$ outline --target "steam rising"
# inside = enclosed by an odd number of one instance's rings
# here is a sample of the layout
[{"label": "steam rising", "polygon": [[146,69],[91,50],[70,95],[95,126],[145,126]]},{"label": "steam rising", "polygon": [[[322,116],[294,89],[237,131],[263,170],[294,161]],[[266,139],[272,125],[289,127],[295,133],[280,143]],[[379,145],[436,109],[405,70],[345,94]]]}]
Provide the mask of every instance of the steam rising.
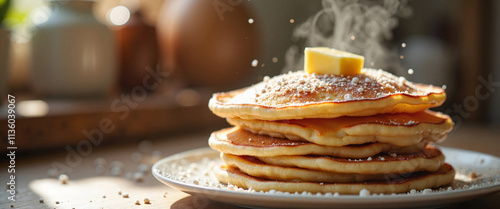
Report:
[{"label": "steam rising", "polygon": [[411,15],[411,9],[407,5],[407,0],[358,1],[354,0],[322,0],[323,9],[311,17],[305,22],[295,28],[292,37],[293,40],[298,41],[301,46],[295,45],[291,46],[286,53],[285,58],[285,65],[284,72],[302,70],[304,61],[303,56],[303,51],[304,47],[313,47],[317,46],[330,47],[358,54],[365,56],[365,67],[389,69],[397,70],[401,68],[396,46],[387,46],[387,40],[392,39],[392,31],[398,24],[398,17],[406,17]]}]

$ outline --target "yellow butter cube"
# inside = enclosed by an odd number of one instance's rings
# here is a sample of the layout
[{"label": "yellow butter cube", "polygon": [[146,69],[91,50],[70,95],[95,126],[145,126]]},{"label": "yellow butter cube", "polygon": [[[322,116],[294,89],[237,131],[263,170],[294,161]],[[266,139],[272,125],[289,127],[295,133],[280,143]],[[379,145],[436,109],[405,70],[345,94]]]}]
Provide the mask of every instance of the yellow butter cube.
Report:
[{"label": "yellow butter cube", "polygon": [[363,56],[358,55],[343,51],[325,47],[306,47],[305,50],[304,71],[308,73],[324,74],[343,75],[351,75],[360,74],[361,69],[363,68],[364,58]]}]

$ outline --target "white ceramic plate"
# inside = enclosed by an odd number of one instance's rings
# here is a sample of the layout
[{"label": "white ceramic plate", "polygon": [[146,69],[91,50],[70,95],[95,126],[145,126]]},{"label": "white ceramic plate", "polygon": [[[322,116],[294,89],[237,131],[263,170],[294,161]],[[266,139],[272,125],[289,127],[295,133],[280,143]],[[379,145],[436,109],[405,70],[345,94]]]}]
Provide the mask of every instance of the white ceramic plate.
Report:
[{"label": "white ceramic plate", "polygon": [[[446,157],[446,161],[454,167],[457,173],[456,179],[450,187],[429,191],[420,191],[403,194],[361,196],[357,195],[307,194],[295,194],[276,192],[271,193],[250,191],[218,183],[211,171],[216,166],[223,163],[219,157],[219,153],[208,148],[203,148],[184,152],[170,156],[159,161],[153,166],[152,171],[157,179],[167,185],[187,193],[204,197],[213,200],[248,207],[285,208],[392,208],[415,207],[438,207],[470,200],[482,196],[500,191],[500,158],[481,153],[458,149],[441,147],[442,151]],[[470,172],[474,172],[479,176],[474,179],[469,178]]]}]

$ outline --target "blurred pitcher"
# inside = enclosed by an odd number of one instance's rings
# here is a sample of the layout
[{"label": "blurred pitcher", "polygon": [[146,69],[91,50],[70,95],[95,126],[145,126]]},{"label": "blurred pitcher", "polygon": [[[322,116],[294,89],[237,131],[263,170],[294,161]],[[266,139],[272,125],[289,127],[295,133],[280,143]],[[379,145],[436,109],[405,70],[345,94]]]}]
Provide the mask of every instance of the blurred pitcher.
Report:
[{"label": "blurred pitcher", "polygon": [[93,97],[106,95],[115,82],[116,72],[116,53],[114,37],[112,31],[94,17],[92,12],[93,0],[52,0],[51,5],[51,13],[47,21],[36,25],[32,41],[32,65],[33,83],[35,92],[42,96],[57,97]]}]

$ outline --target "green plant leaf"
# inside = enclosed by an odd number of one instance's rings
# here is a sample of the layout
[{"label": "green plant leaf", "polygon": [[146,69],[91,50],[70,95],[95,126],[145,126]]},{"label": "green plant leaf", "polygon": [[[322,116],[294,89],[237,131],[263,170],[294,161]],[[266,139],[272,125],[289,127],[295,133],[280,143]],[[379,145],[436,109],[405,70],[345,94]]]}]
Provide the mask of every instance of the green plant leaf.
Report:
[{"label": "green plant leaf", "polygon": [[12,0],[0,0],[0,23],[1,25],[8,11],[10,5],[10,1]]}]

